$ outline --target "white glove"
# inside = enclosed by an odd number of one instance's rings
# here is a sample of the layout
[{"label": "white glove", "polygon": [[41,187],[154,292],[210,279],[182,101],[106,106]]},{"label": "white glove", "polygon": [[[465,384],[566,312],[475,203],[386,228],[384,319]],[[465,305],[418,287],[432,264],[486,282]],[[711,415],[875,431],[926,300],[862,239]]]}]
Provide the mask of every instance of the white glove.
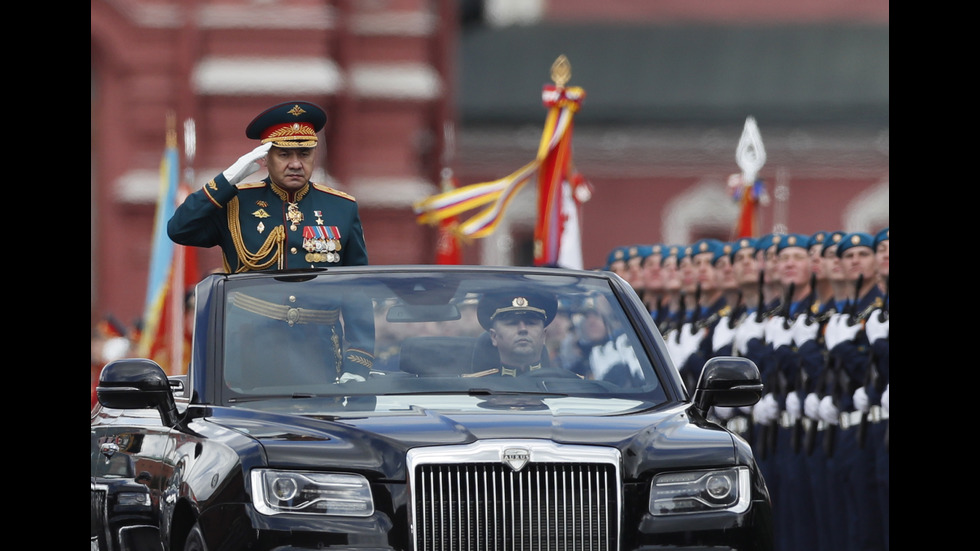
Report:
[{"label": "white glove", "polygon": [[683,324],[679,330],[678,337],[678,342],[675,349],[671,353],[675,367],[680,368],[697,349],[705,335],[707,329],[701,329],[692,333],[692,324],[689,322]]},{"label": "white glove", "polygon": [[820,398],[814,393],[809,393],[804,400],[804,414],[809,418],[815,420],[819,420],[819,410]]},{"label": "white glove", "polygon": [[226,180],[232,185],[239,183],[247,176],[259,170],[260,166],[257,161],[267,155],[272,146],[271,142],[261,145],[241,157],[232,165],[222,173]]},{"label": "white glove", "polygon": [[713,409],[715,416],[720,420],[727,420],[731,418],[734,413],[734,408],[730,407],[718,406],[714,406]]},{"label": "white glove", "polygon": [[794,419],[801,417],[802,409],[800,399],[796,392],[788,392],[785,402],[786,410]]},{"label": "white glove", "polygon": [[746,415],[751,415],[753,410],[753,406],[742,406],[737,409],[743,414]]},{"label": "white glove", "polygon": [[879,339],[883,338],[887,339],[889,335],[889,319],[887,318],[883,321],[879,321],[880,309],[876,309],[869,316],[865,324],[865,331],[870,343],[873,344]]},{"label": "white glove", "polygon": [[862,386],[855,390],[853,397],[853,402],[856,410],[859,410],[865,413],[869,412],[869,399],[864,387]]},{"label": "white glove", "polygon": [[859,322],[849,326],[850,314],[835,314],[829,319],[825,335],[825,339],[827,350],[832,350],[839,344],[844,342],[853,340],[862,327]]},{"label": "white glove", "polygon": [[339,383],[345,383],[351,381],[355,381],[362,382],[366,380],[363,376],[356,374],[348,372],[344,372],[341,376],[337,381]]},{"label": "white glove", "polygon": [[819,418],[829,424],[835,425],[839,425],[839,409],[833,404],[831,396],[826,396],[820,401],[819,408]]},{"label": "white glove", "polygon": [[887,415],[889,412],[889,390],[890,384],[885,387],[880,400],[881,402],[882,409]]},{"label": "white glove", "polygon": [[747,349],[747,345],[750,340],[754,338],[764,339],[765,324],[765,320],[760,321],[756,321],[756,315],[750,314],[737,326],[733,342],[733,353],[744,354]]},{"label": "white glove", "polygon": [[715,326],[712,335],[712,350],[717,353],[721,348],[733,342],[735,332],[735,328],[731,327],[732,319],[728,316],[723,316]]},{"label": "white glove", "polygon": [[820,324],[816,322],[812,322],[808,323],[808,319],[806,315],[800,315],[795,320],[791,328],[793,340],[797,347],[801,347],[805,343],[815,339],[820,328]]},{"label": "white glove", "polygon": [[774,350],[782,346],[789,345],[792,343],[792,333],[791,328],[784,328],[785,317],[781,316],[773,316],[765,324],[764,332],[766,341],[771,345]]},{"label": "white glove", "polygon": [[779,406],[772,393],[768,393],[753,407],[753,419],[757,422],[763,424],[768,424],[775,420],[779,413]]}]

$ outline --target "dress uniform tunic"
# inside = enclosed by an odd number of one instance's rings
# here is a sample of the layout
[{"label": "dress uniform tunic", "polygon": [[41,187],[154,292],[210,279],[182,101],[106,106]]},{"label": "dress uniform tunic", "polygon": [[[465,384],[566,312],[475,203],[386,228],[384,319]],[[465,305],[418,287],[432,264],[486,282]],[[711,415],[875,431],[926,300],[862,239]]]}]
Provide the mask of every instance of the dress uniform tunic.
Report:
[{"label": "dress uniform tunic", "polygon": [[204,247],[221,246],[225,270],[229,272],[288,269],[369,264],[356,201],[351,195],[311,181],[295,192],[287,192],[267,178],[259,182],[230,185],[220,173],[201,189],[191,194],[176,210],[168,225],[168,234],[173,241],[185,245]]}]

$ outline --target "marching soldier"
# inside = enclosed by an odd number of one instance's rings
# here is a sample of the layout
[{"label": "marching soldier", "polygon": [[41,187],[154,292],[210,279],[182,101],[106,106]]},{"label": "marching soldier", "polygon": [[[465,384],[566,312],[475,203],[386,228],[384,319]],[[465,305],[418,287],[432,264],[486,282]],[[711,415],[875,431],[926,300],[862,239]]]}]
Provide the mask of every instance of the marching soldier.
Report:
[{"label": "marching soldier", "polygon": [[[737,290],[736,299],[730,304],[731,308],[729,313],[721,317],[715,326],[712,336],[712,348],[714,356],[737,355],[734,343],[736,331],[744,320],[755,315],[761,290],[759,286],[760,267],[755,254],[755,239],[744,237],[729,244],[728,253]],[[714,412],[715,416],[724,421],[729,429],[743,436],[746,440],[751,442],[751,407],[739,408],[715,407]]]},{"label": "marching soldier", "polygon": [[871,313],[867,318],[865,325],[865,332],[872,349],[871,354],[872,359],[868,369],[874,370],[866,380],[867,385],[858,390],[865,390],[867,405],[857,405],[860,394],[856,391],[854,396],[856,407],[866,412],[865,420],[868,426],[865,445],[873,457],[878,493],[878,503],[881,508],[881,518],[885,548],[888,549],[889,519],[889,456],[887,442],[889,419],[887,396],[889,385],[889,298],[888,290],[889,258],[889,230],[887,227],[876,234],[874,241],[876,271],[878,284],[885,293],[882,306]]},{"label": "marching soldier", "polygon": [[819,327],[809,318],[810,306],[814,299],[812,289],[812,264],[808,252],[810,237],[802,234],[783,234],[776,246],[779,278],[785,291],[780,307],[766,322],[765,331],[766,340],[772,348],[766,368],[768,385],[780,410],[776,421],[769,429],[777,436],[770,439],[773,462],[778,473],[780,498],[784,504],[777,518],[777,527],[782,536],[783,548],[801,550],[815,549],[817,535],[811,518],[813,505],[805,458],[802,448],[803,427],[799,394],[808,381],[808,376],[802,366],[801,345],[813,340]]},{"label": "marching soldier", "polygon": [[679,356],[673,359],[689,389],[693,389],[705,362],[714,355],[712,333],[721,316],[727,315],[730,309],[726,303],[716,263],[719,258],[724,255],[722,242],[715,239],[700,239],[691,246],[691,263],[696,284],[696,302],[691,313],[682,325],[678,335],[678,345],[675,349]]},{"label": "marching soldier", "polygon": [[837,487],[844,491],[839,505],[843,507],[847,541],[855,542],[856,548],[873,550],[884,549],[881,536],[882,526],[873,457],[868,446],[862,444],[866,437],[865,414],[854,405],[854,393],[867,379],[872,359],[870,342],[863,328],[869,315],[883,306],[883,295],[876,281],[874,258],[874,239],[869,233],[857,232],[843,236],[836,249],[846,278],[852,286],[851,302],[845,312],[832,315],[825,330],[825,341],[835,373],[832,389],[835,393],[822,397],[819,408],[820,417],[827,423],[834,426],[827,466],[832,487]]}]

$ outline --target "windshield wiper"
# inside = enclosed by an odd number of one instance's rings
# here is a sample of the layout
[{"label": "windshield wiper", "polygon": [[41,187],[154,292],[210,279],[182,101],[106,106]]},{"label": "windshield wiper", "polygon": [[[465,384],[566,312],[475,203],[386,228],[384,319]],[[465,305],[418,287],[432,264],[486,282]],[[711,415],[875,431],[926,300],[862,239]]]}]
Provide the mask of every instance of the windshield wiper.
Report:
[{"label": "windshield wiper", "polygon": [[293,394],[271,395],[244,396],[228,398],[229,403],[247,402],[264,400],[283,399],[313,398],[317,396],[316,394],[308,393],[291,393]]},{"label": "windshield wiper", "polygon": [[506,390],[483,388],[473,388],[471,389],[447,390],[427,390],[403,392],[395,392],[381,394],[387,396],[418,395],[454,395],[463,394],[472,396],[511,395],[555,396],[558,397],[565,397],[570,396],[566,393],[545,392],[537,391]]}]

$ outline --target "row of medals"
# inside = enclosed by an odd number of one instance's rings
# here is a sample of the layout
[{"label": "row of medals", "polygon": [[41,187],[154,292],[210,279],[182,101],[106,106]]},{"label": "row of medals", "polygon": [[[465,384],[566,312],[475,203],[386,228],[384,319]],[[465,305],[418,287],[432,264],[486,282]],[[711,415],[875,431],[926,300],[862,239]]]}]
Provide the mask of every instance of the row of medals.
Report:
[{"label": "row of medals", "polygon": [[304,256],[307,262],[340,262],[340,256],[338,252],[341,248],[340,240],[328,239],[326,242],[326,248],[328,252],[324,253],[318,252],[309,252]]},{"label": "row of medals", "polygon": [[[306,262],[340,262],[340,256],[337,251],[341,250],[341,244],[339,240],[335,239],[327,239],[325,247],[328,252],[308,252],[305,256]],[[298,227],[297,224],[301,222],[304,218],[296,203],[289,203],[287,210],[287,217],[291,222],[290,231],[296,231]],[[318,220],[319,224],[323,222]]]}]

